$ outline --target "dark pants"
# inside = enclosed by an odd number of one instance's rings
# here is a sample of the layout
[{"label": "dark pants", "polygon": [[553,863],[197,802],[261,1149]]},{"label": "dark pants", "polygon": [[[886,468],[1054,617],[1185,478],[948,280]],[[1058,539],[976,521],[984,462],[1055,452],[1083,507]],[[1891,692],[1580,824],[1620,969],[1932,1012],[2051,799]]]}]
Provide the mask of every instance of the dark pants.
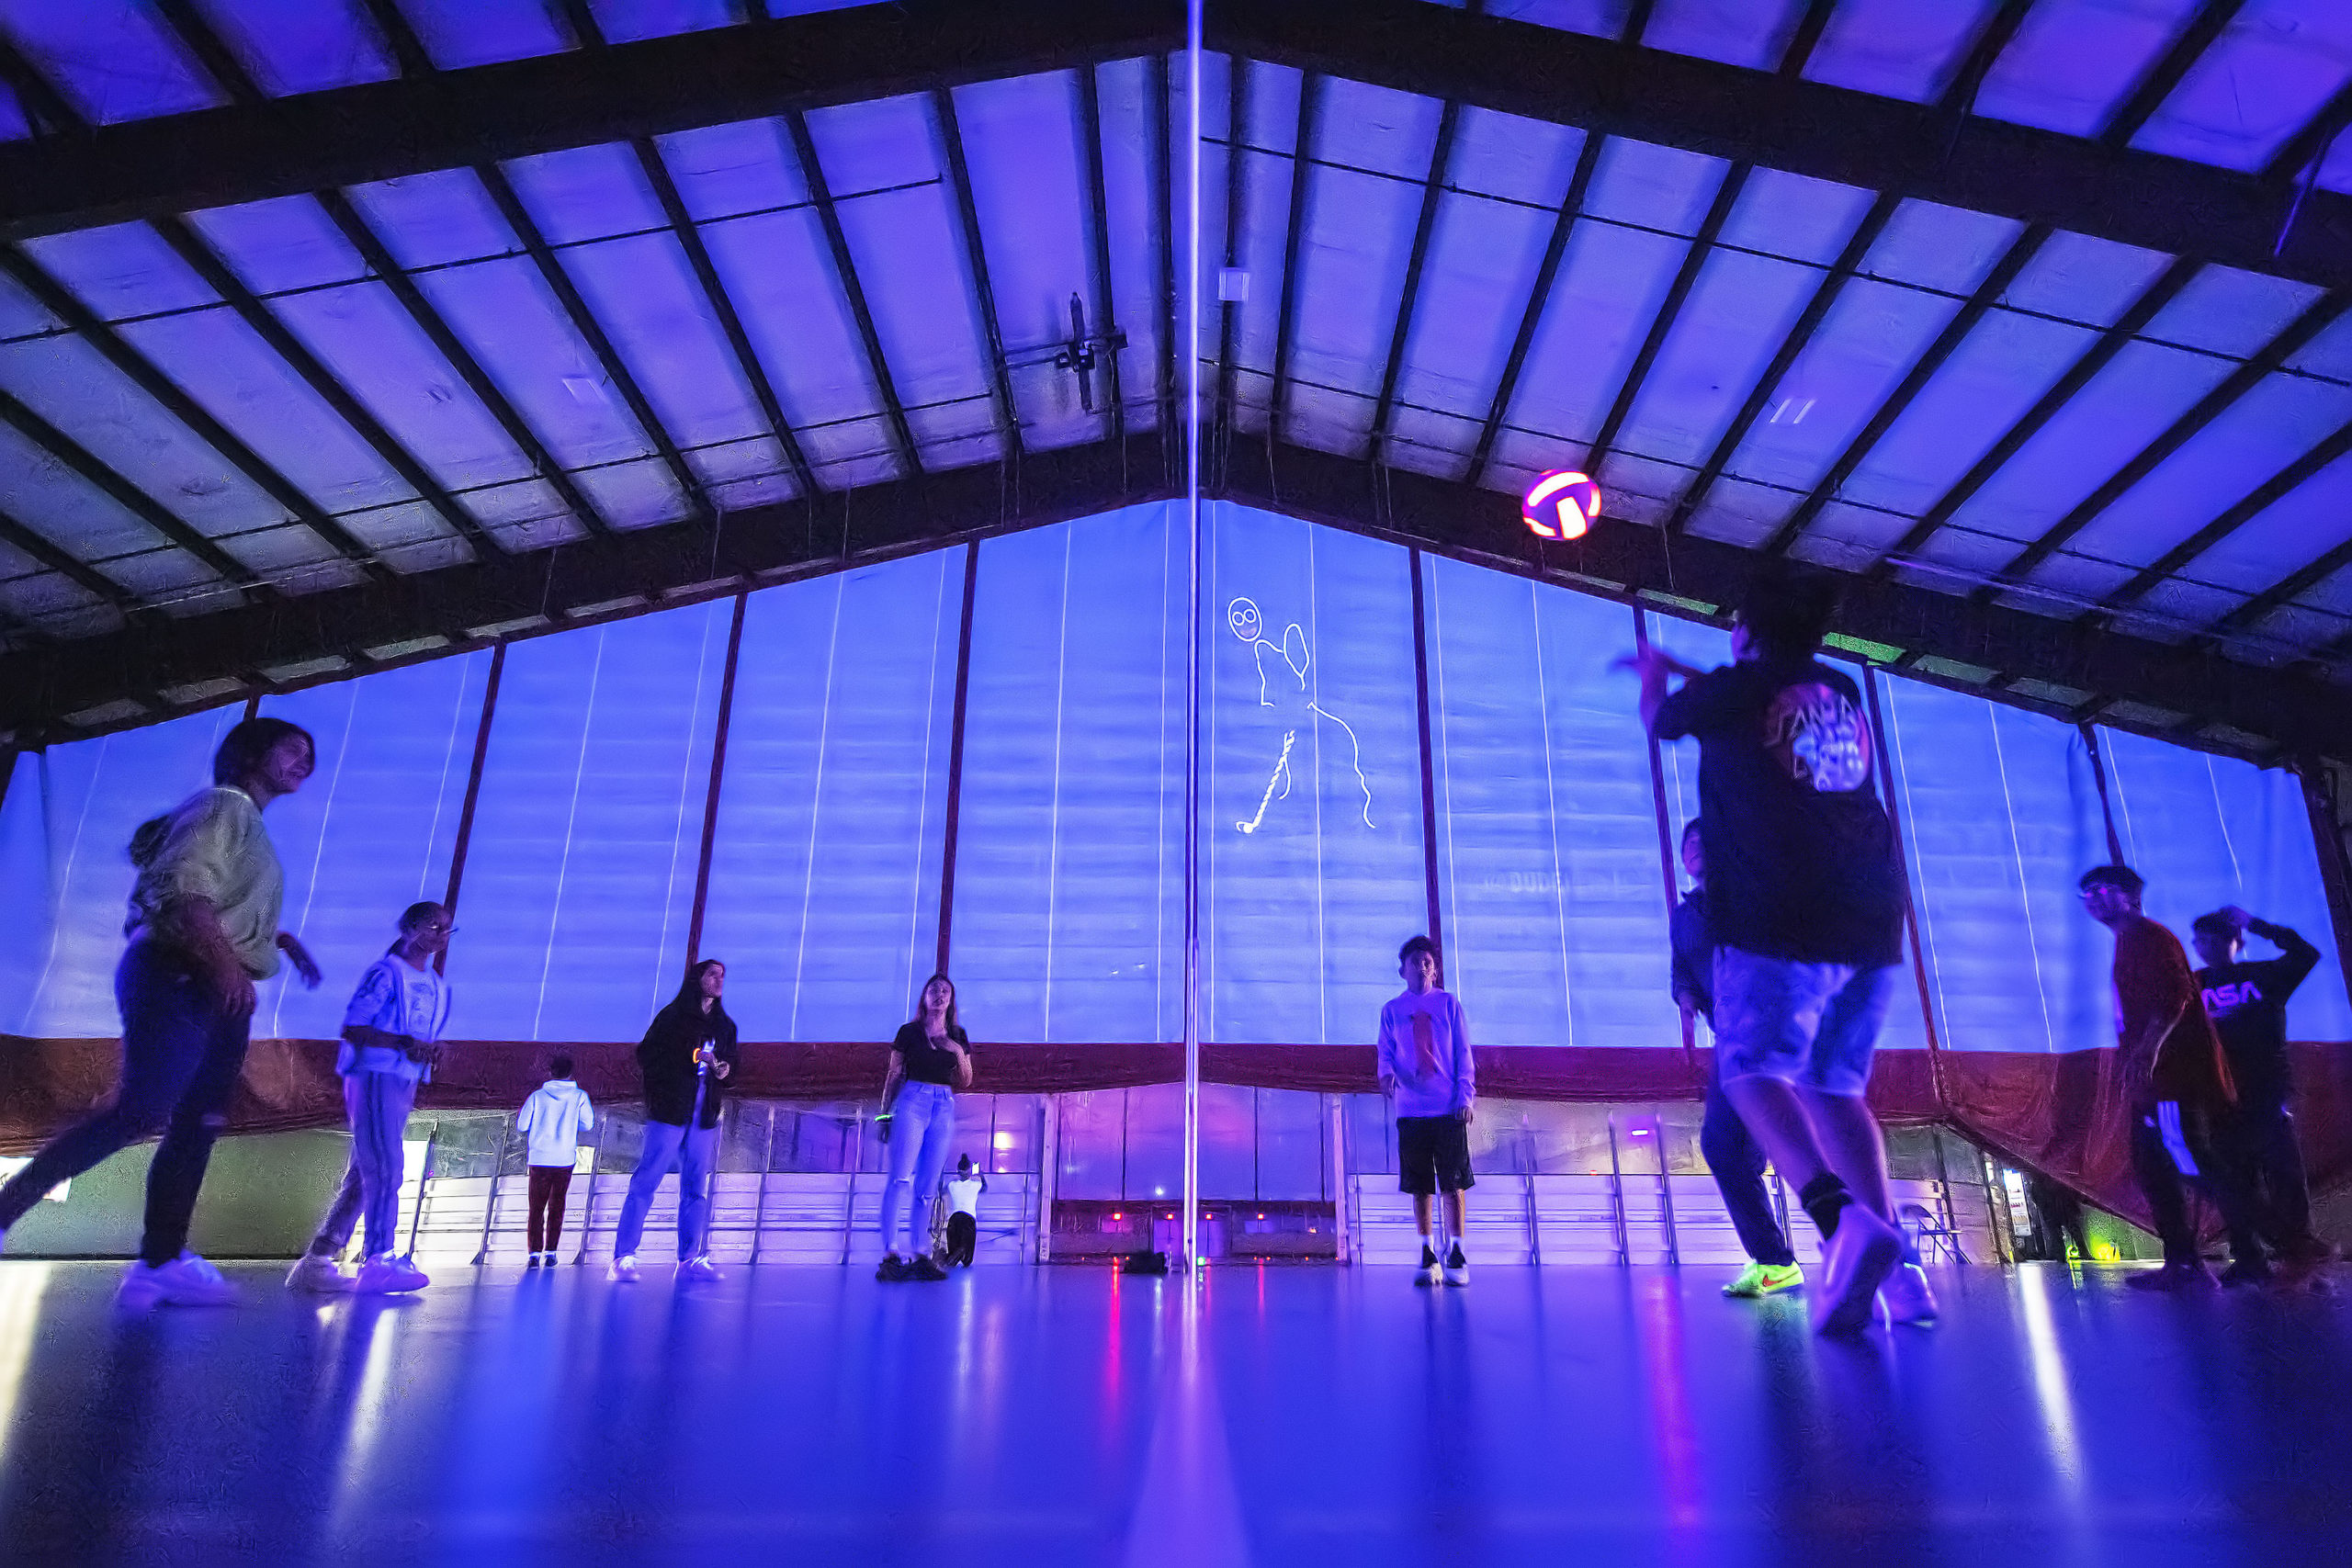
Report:
[{"label": "dark pants", "polygon": [[1719,1077],[1710,1079],[1700,1138],[1702,1151],[1745,1250],[1758,1264],[1788,1267],[1796,1258],[1776,1218],[1763,1178],[1768,1158],[1724,1093]]},{"label": "dark pants", "polygon": [[247,1049],[250,1017],[227,1017],[198,979],[188,959],[156,941],[138,940],[130,944],[117,968],[116,993],[123,1025],[121,1077],[113,1104],[55,1137],[0,1190],[0,1230],[11,1226],[58,1184],[81,1174],[130,1144],[163,1130],[148,1175],[141,1258],[153,1266],[170,1261],[184,1251],[197,1197]]},{"label": "dark pants", "polygon": [[573,1166],[533,1166],[528,1168],[527,1248],[531,1253],[553,1252],[559,1246],[566,1212],[568,1190],[573,1172]]},{"label": "dark pants", "polygon": [[2324,1247],[2312,1233],[2307,1173],[2291,1116],[2283,1105],[2242,1103],[2233,1122],[2232,1141],[2256,1209],[2256,1226],[2264,1239],[2285,1256],[2319,1251]]},{"label": "dark pants", "polygon": [[973,1215],[958,1212],[950,1213],[946,1226],[946,1260],[949,1265],[972,1266],[977,1238],[977,1224]]},{"label": "dark pants", "polygon": [[[2201,1256],[2198,1235],[2188,1210],[2185,1181],[2193,1181],[2221,1213],[2234,1259],[2259,1264],[2266,1258],[2256,1230],[2256,1212],[2225,1117],[2193,1104],[2168,1101],[2132,1117],[2131,1152],[2135,1177],[2149,1205],[2166,1264],[2193,1263]],[[2177,1137],[2197,1174],[2191,1177],[2183,1169],[2167,1136],[2168,1130]]]}]

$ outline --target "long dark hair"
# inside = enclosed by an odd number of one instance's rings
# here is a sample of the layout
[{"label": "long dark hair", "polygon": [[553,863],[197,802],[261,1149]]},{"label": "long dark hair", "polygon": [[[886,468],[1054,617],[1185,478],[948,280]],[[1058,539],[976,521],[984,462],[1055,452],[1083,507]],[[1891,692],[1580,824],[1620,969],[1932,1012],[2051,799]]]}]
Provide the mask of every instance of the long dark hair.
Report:
[{"label": "long dark hair", "polygon": [[[301,727],[278,717],[260,716],[243,720],[229,729],[216,749],[211,768],[215,786],[235,785],[251,773],[274,746],[290,737],[300,737],[310,748],[314,761],[318,750],[313,737]],[[161,849],[169,831],[174,812],[165,812],[140,823],[128,844],[128,855],[135,865],[144,868]]]},{"label": "long dark hair", "polygon": [[700,982],[706,971],[714,967],[724,969],[726,965],[723,961],[714,958],[703,958],[689,965],[678,991],[662,1011],[683,1010],[717,1021],[725,1020],[731,1024],[731,1018],[727,1014],[722,998],[713,998],[708,1014],[702,1013]]},{"label": "long dark hair", "polygon": [[918,991],[915,1016],[910,1021],[919,1026],[923,1022],[924,1011],[922,998],[933,981],[944,982],[950,987],[950,999],[944,1014],[944,1028],[946,1035],[951,1038],[959,1036],[961,1032],[957,1018],[956,995],[955,982],[942,971],[931,976]]}]

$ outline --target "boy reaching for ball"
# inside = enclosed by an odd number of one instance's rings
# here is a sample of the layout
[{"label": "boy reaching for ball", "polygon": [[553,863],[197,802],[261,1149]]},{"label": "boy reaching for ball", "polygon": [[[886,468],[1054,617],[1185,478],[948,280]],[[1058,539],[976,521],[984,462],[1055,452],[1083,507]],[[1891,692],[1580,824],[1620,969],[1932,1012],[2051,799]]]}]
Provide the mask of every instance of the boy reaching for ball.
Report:
[{"label": "boy reaching for ball", "polygon": [[[1396,1121],[1400,1189],[1413,1195],[1416,1224],[1423,1242],[1415,1284],[1468,1286],[1468,1268],[1461,1239],[1464,1229],[1464,1191],[1474,1184],[1467,1138],[1476,1092],[1475,1061],[1457,998],[1438,987],[1440,957],[1431,938],[1417,934],[1402,945],[1398,961],[1407,989],[1382,1009],[1377,1050],[1379,1088],[1392,1101]],[[1432,1240],[1432,1197],[1442,1192],[1449,1247],[1442,1266]]]}]

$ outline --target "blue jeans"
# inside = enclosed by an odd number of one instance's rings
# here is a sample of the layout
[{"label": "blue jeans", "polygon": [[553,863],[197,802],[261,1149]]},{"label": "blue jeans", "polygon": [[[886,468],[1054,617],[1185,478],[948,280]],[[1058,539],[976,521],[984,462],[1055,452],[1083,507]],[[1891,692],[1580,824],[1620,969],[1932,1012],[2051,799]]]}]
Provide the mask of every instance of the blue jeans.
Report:
[{"label": "blue jeans", "polygon": [[141,1258],[153,1266],[169,1262],[184,1250],[198,1191],[247,1050],[250,1019],[224,1015],[183,953],[143,936],[130,942],[119,964],[114,984],[123,1025],[121,1077],[113,1104],[51,1140],[0,1191],[0,1230],[13,1224],[59,1183],[81,1174],[118,1151],[162,1128],[164,1134],[149,1168]]},{"label": "blue jeans", "polygon": [[1777,1220],[1763,1177],[1768,1158],[1724,1092],[1719,1076],[1710,1077],[1700,1139],[1700,1146],[1744,1248],[1757,1263],[1781,1268],[1795,1263],[1795,1256]]},{"label": "blue jeans", "polygon": [[364,1215],[367,1258],[379,1258],[396,1250],[399,1191],[404,1173],[404,1130],[417,1093],[418,1080],[392,1073],[357,1072],[343,1078],[344,1096],[353,1137],[351,1159],[341,1184],[308,1250],[316,1255],[341,1253]]},{"label": "blue jeans", "polygon": [[931,1195],[937,1193],[954,1135],[956,1117],[954,1093],[946,1085],[902,1083],[893,1102],[888,1184],[883,1200],[881,1224],[886,1250],[910,1258],[928,1248],[912,1246],[914,1232]]},{"label": "blue jeans", "polygon": [[[674,1163],[680,1175],[677,1257],[684,1262],[701,1252],[709,1200],[709,1188],[719,1129],[684,1126],[649,1121],[643,1126],[643,1143],[618,1221],[615,1247],[616,1258],[633,1256],[639,1249],[646,1218],[661,1181]],[[699,1122],[699,1095],[692,1119]]]}]

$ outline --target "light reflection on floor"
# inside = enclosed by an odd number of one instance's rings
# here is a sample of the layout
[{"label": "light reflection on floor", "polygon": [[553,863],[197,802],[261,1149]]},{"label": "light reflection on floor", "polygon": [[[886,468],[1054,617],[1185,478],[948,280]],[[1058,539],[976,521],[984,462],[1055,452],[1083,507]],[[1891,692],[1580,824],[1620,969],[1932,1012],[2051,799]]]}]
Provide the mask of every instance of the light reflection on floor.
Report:
[{"label": "light reflection on floor", "polygon": [[0,1264],[0,1556],[11,1561],[485,1562],[1098,1563],[1562,1563],[1564,1551],[1600,1549],[1610,1562],[2097,1562],[2340,1560],[2352,1541],[2352,1303],[2342,1297],[2144,1299],[2098,1270],[1946,1270],[1943,1326],[1826,1346],[1806,1333],[1801,1302],[1725,1303],[1710,1270],[1486,1268],[1470,1292],[1413,1290],[1404,1269],[1229,1269],[1198,1291],[1087,1268],[979,1269],[944,1285],[887,1287],[841,1269],[764,1268],[709,1287],[609,1287],[589,1269],[456,1277],[408,1303],[288,1299],[273,1267],[233,1271],[254,1290],[244,1309],[116,1319],[110,1267]]}]

